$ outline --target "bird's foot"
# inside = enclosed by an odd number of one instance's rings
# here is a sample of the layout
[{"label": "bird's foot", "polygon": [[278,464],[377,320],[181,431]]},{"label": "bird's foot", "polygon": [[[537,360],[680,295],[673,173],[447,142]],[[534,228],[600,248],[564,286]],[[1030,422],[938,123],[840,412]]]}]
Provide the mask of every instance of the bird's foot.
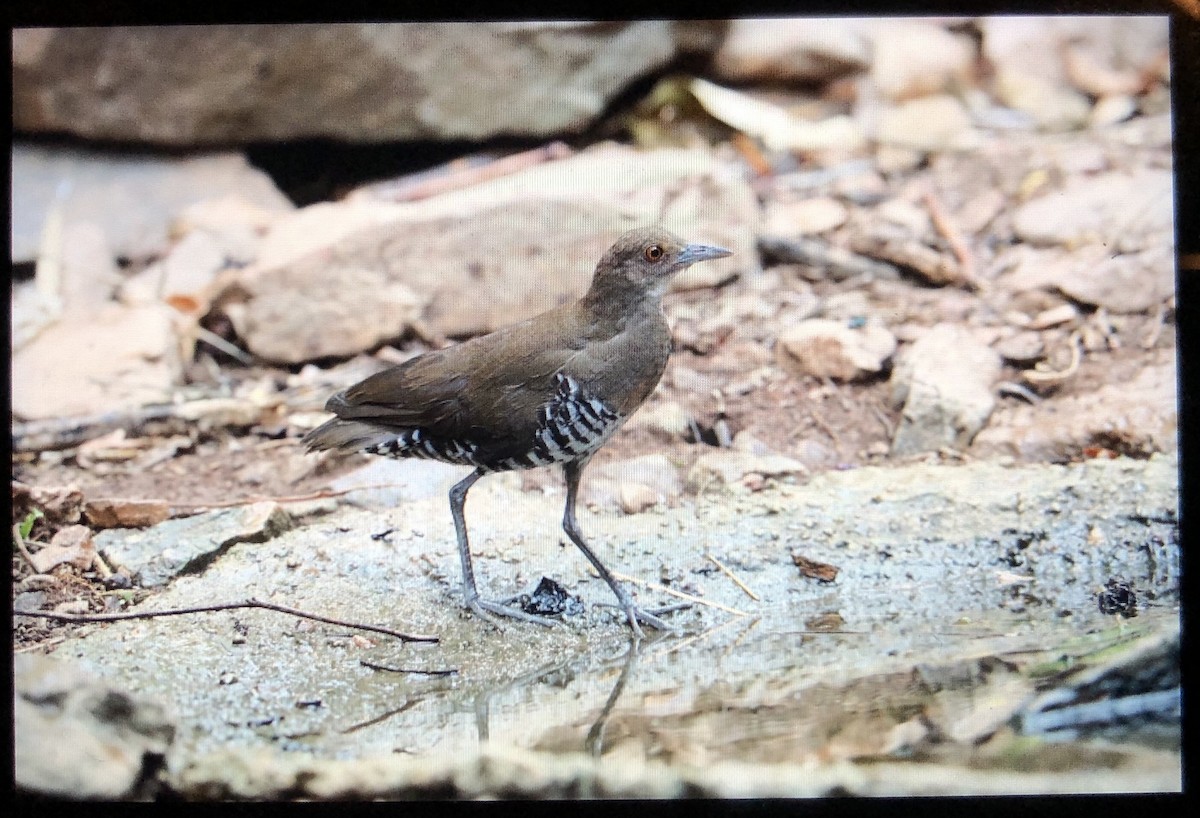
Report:
[{"label": "bird's foot", "polygon": [[500,602],[486,600],[476,597],[467,601],[467,606],[474,614],[500,630],[504,630],[503,626],[494,616],[506,617],[547,627],[559,627],[564,626],[561,622],[527,613],[518,608],[512,607]]},{"label": "bird's foot", "polygon": [[639,626],[639,622],[660,631],[673,634],[679,634],[681,630],[659,618],[659,614],[665,614],[690,607],[690,603],[681,603],[650,610],[643,610],[629,602],[625,604],[599,603],[603,607],[620,608],[625,612],[634,634],[640,638],[644,638],[645,634]]}]

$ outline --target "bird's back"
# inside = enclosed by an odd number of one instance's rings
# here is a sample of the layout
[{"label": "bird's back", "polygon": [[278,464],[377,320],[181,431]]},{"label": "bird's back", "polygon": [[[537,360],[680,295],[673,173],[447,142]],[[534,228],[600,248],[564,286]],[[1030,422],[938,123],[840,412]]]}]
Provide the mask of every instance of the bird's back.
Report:
[{"label": "bird's back", "polygon": [[487,468],[526,468],[585,457],[605,442],[658,383],[669,355],[670,335],[665,319],[658,308],[614,326],[591,317],[580,301],[449,348],[424,354],[373,376],[331,397],[325,408],[337,416],[305,437],[309,449],[340,448],[387,455],[425,457]]}]

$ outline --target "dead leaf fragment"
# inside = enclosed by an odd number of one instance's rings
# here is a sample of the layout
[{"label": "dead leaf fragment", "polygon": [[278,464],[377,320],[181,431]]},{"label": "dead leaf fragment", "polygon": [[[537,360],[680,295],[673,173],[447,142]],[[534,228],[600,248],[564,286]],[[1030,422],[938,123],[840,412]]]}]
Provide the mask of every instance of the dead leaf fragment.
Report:
[{"label": "dead leaf fragment", "polygon": [[802,576],[814,579],[824,583],[830,583],[835,580],[839,570],[836,566],[807,558],[797,553],[792,553],[792,560],[799,568]]},{"label": "dead leaf fragment", "polygon": [[166,520],[170,516],[169,506],[165,500],[97,499],[87,501],[84,505],[84,513],[89,523],[97,528],[145,528]]},{"label": "dead leaf fragment", "polygon": [[68,563],[84,571],[92,565],[96,553],[91,530],[81,525],[73,525],[62,529],[56,533],[49,544],[32,555],[33,568],[40,574],[45,574],[58,565]]}]

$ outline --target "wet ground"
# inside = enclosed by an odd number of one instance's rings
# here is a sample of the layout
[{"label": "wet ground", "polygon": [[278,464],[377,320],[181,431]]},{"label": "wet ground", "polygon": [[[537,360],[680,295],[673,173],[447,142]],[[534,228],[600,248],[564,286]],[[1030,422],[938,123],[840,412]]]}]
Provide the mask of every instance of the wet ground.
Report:
[{"label": "wet ground", "polygon": [[[603,561],[621,574],[698,597],[706,602],[667,617],[681,630],[634,645],[610,607],[611,593],[560,534],[562,491],[521,492],[516,476],[496,476],[477,484],[466,505],[477,574],[485,597],[528,593],[547,575],[587,602],[586,611],[551,629],[513,622],[501,632],[462,611],[452,525],[442,492],[386,510],[343,503],[327,513],[301,516],[293,529],[268,542],[235,544],[199,573],[178,578],[142,607],[173,608],[253,597],[339,618],[439,636],[437,644],[414,644],[256,609],[85,626],[53,651],[134,692],[168,702],[179,724],[166,782],[184,795],[638,794],[772,794],[1175,790],[1180,786],[1178,724],[1154,727],[1146,717],[1116,731],[1025,735],[1022,720],[1048,688],[1070,686],[1076,670],[1177,637],[1179,572],[1177,460],[1157,455],[1148,460],[1094,460],[1072,465],[930,464],[824,473],[803,485],[773,484],[759,492],[712,489],[678,507],[629,516],[581,511],[581,523]],[[1100,612],[1096,598],[1110,578],[1128,582],[1138,595],[1139,615],[1126,619]],[[838,569],[832,583],[804,576],[796,557],[826,565]],[[653,606],[679,601],[660,589],[634,584],[639,604]],[[447,467],[439,482],[449,487],[459,472]]]}]

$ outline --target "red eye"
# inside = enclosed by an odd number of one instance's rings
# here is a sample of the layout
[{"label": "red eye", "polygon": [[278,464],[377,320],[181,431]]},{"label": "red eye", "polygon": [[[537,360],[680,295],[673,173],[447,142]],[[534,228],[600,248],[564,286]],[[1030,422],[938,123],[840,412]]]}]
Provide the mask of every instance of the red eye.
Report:
[{"label": "red eye", "polygon": [[662,247],[658,245],[651,245],[645,249],[644,253],[645,257],[648,261],[655,262],[659,261],[664,256],[664,251]]}]

